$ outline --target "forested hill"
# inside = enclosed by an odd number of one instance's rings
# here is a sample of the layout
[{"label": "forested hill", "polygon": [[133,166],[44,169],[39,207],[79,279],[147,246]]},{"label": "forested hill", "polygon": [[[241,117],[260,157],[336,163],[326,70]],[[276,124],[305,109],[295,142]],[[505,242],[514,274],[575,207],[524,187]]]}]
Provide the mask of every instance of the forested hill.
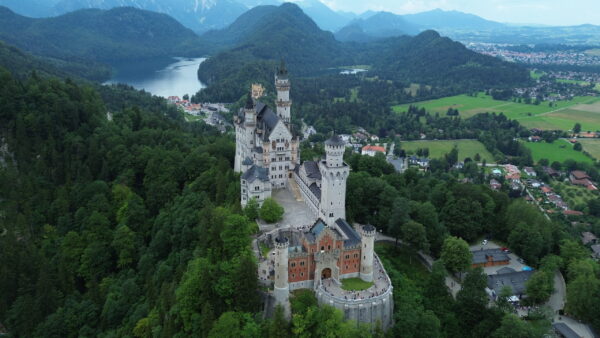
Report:
[{"label": "forested hill", "polygon": [[52,18],[36,19],[21,16],[4,7],[0,7],[0,39],[19,48],[37,55],[69,60],[108,62],[177,55],[186,56],[192,54],[199,55],[203,46],[199,43],[196,34],[167,15],[126,7],[116,8],[109,10],[80,10]]},{"label": "forested hill", "polygon": [[397,80],[438,86],[442,87],[457,86],[471,90],[525,84],[529,79],[529,74],[524,68],[516,64],[503,61],[499,59],[473,52],[460,43],[445,37],[441,37],[437,32],[429,30],[422,33],[412,38],[406,37],[391,38],[380,42],[373,42],[368,52],[363,54],[364,59],[359,64],[371,62],[373,73],[383,79]]},{"label": "forested hill", "polygon": [[88,62],[87,64],[48,58],[38,57],[22,51],[15,47],[6,44],[0,41],[0,67],[3,67],[10,71],[15,77],[22,79],[27,77],[33,72],[37,73],[39,76],[46,77],[50,76],[63,78],[67,77],[76,78],[81,78],[98,81],[102,81],[110,76],[110,69],[99,65],[92,65]]},{"label": "forested hill", "polygon": [[198,73],[199,78],[210,86],[199,93],[201,100],[236,101],[244,94],[251,82],[261,82],[270,88],[274,70],[279,59],[284,57],[293,76],[313,76],[326,72],[335,73],[337,67],[352,65],[370,65],[373,69],[367,74],[400,82],[408,86],[412,83],[441,87],[447,92],[460,92],[498,87],[511,87],[528,82],[528,74],[525,69],[498,59],[473,52],[459,43],[443,37],[433,31],[426,31],[414,37],[404,36],[363,43],[343,43],[336,40],[331,33],[323,31],[294,4],[287,3],[278,7],[268,6],[258,7],[243,15],[227,29],[208,33],[200,37],[209,44],[222,41],[221,47],[229,46],[228,50],[217,54],[201,64]]},{"label": "forested hill", "polygon": [[231,169],[235,146],[231,139],[200,123],[187,124],[175,108],[147,94],[120,87],[103,87],[101,94],[92,88],[58,80],[33,77],[21,82],[0,68],[0,253],[0,323],[15,337],[135,336],[140,337],[206,336],[214,320],[227,311],[253,312],[258,309],[256,266],[250,250],[250,223],[239,211],[239,181]]},{"label": "forested hill", "polygon": [[[308,74],[322,69],[349,62],[350,58],[343,48],[341,43],[336,41],[332,33],[321,30],[296,4],[286,3],[278,7],[270,6],[259,6],[249,11],[243,15],[226,30],[208,33],[201,37],[210,41],[223,41],[234,46],[233,48],[217,54],[202,64],[199,73],[200,79],[207,83],[212,83],[217,80],[224,78],[243,70],[249,62],[263,60],[278,60],[284,57],[292,73],[299,75]],[[273,75],[268,73],[269,78]]]}]

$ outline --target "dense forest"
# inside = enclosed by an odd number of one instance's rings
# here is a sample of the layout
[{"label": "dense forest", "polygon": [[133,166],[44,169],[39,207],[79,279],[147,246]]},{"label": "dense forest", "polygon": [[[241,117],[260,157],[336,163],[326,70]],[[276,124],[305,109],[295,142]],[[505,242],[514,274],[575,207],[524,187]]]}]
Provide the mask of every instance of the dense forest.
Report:
[{"label": "dense forest", "polygon": [[[2,142],[0,153],[0,284],[0,323],[14,336],[110,336],[315,337],[327,332],[333,337],[383,337],[386,333],[344,321],[342,313],[327,306],[318,307],[311,292],[301,292],[292,297],[292,320],[286,320],[278,308],[271,319],[263,319],[255,256],[249,246],[256,227],[239,206],[239,180],[232,170],[234,140],[201,123],[186,123],[180,113],[161,99],[123,86],[93,87],[68,80],[47,79],[34,75],[21,81],[3,70],[0,74],[0,119]],[[385,232],[406,242],[402,250],[424,250],[444,261],[446,247],[486,235],[506,242],[531,265],[541,269],[528,291],[536,294],[531,304],[543,303],[549,296],[550,275],[559,268],[568,276],[568,312],[597,326],[600,315],[590,302],[600,291],[597,263],[586,259],[586,249],[576,242],[564,223],[548,220],[535,207],[483,186],[483,175],[477,167],[466,165],[461,174],[473,178],[474,184],[459,184],[456,174],[447,171],[458,158],[453,151],[429,174],[411,170],[398,175],[382,156],[370,157],[347,153],[346,160],[353,169],[348,181],[347,208],[349,220],[374,224]],[[482,337],[538,336],[548,330],[551,318],[543,311],[532,312],[525,320],[518,319],[502,301],[489,308],[484,275],[481,270],[469,271],[455,300],[443,285],[446,274],[461,269],[447,263],[434,265],[433,273],[417,278],[405,272],[396,259],[398,247],[377,248],[395,285],[395,325],[386,335],[408,337]],[[477,123],[509,123],[502,117],[489,117]]]}]

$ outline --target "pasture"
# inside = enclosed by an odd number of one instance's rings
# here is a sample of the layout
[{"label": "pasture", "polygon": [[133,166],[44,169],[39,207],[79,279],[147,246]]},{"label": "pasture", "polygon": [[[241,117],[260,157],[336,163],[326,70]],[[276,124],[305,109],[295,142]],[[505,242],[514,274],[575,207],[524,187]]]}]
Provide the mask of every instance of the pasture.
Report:
[{"label": "pasture", "polygon": [[551,162],[557,161],[561,163],[569,159],[579,162],[593,163],[593,160],[582,153],[573,149],[573,145],[568,141],[563,139],[558,139],[552,143],[540,142],[522,142],[526,147],[531,150],[533,159],[536,163],[541,159],[547,159]]},{"label": "pasture", "polygon": [[581,143],[583,147],[583,150],[587,152],[592,156],[598,160],[600,160],[600,139],[593,139],[581,138],[577,140]]},{"label": "pasture", "polygon": [[455,144],[457,146],[459,152],[458,157],[459,161],[463,161],[466,157],[474,158],[476,154],[480,154],[481,160],[485,159],[489,163],[494,163],[495,161],[491,153],[486,149],[482,143],[476,140],[426,140],[422,141],[407,141],[401,142],[400,147],[408,153],[415,153],[419,149],[429,148],[429,158],[442,158],[452,150]]},{"label": "pasture", "polygon": [[[571,100],[554,102],[551,107],[547,101],[537,105],[520,103],[516,102],[495,100],[490,96],[480,93],[476,96],[460,95],[415,103],[411,105],[424,108],[430,113],[438,113],[444,116],[449,108],[458,109],[462,118],[468,118],[480,113],[502,113],[509,118],[518,121],[528,128],[536,128],[550,130],[558,129],[563,130],[570,130],[578,121],[582,126],[583,131],[593,131],[600,130],[600,98],[594,97],[576,97]],[[395,112],[407,111],[411,103],[392,107]]]}]

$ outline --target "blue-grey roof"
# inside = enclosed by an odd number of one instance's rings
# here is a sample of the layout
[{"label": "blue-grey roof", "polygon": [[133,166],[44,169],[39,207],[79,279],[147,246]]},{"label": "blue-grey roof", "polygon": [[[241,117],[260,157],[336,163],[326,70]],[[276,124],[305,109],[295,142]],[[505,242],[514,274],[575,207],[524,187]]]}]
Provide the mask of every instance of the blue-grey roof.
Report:
[{"label": "blue-grey roof", "polygon": [[512,268],[508,267],[504,267],[496,271],[496,274],[503,274],[516,272],[516,270]]},{"label": "blue-grey roof", "polygon": [[362,227],[364,231],[369,231],[367,232],[375,231],[375,227],[374,226],[370,224],[367,224]]},{"label": "blue-grey roof", "polygon": [[491,289],[495,291],[497,295],[499,295],[503,287],[507,286],[511,288],[512,292],[512,295],[524,295],[526,292],[526,282],[531,276],[534,272],[532,271],[519,271],[509,273],[488,275],[487,285],[489,289]]},{"label": "blue-grey roof", "polygon": [[257,121],[258,125],[264,129],[264,134],[263,136],[265,140],[271,132],[276,126],[280,119],[275,112],[272,111],[268,106],[261,102],[256,102]]},{"label": "blue-grey roof", "polygon": [[318,162],[314,161],[305,161],[303,164],[304,167],[307,175],[310,178],[317,179],[315,180],[320,180],[323,178],[319,169]]},{"label": "blue-grey roof", "polygon": [[353,246],[359,244],[361,241],[360,237],[356,231],[346,222],[346,220],[340,218],[335,222],[339,230],[344,234],[345,234],[348,239],[344,241],[344,246]]},{"label": "blue-grey roof", "polygon": [[263,153],[263,148],[261,147],[255,147],[254,150],[254,152],[259,153]]},{"label": "blue-grey roof", "polygon": [[327,226],[322,219],[318,219],[315,223],[311,228],[310,231],[315,237],[319,235]]},{"label": "blue-grey roof", "polygon": [[484,263],[488,261],[488,257],[491,257],[494,262],[502,261],[506,261],[510,260],[509,256],[504,252],[500,249],[487,249],[483,250],[479,250],[471,251],[473,256],[472,264],[480,264]]},{"label": "blue-grey roof", "polygon": [[316,183],[312,183],[309,187],[309,189],[317,199],[318,200],[320,201],[321,197],[321,190],[317,185]]},{"label": "blue-grey roof", "polygon": [[269,172],[268,168],[263,168],[256,165],[254,165],[248,169],[242,176],[242,178],[250,183],[254,182],[256,179],[260,179],[261,181],[265,182],[269,180]]},{"label": "blue-grey roof", "polygon": [[253,163],[252,159],[250,157],[246,157],[242,163],[244,165],[252,165]]},{"label": "blue-grey roof", "polygon": [[553,326],[553,328],[560,333],[563,337],[568,338],[580,338],[581,336],[574,331],[571,327],[564,323],[555,323],[551,325]]},{"label": "blue-grey roof", "polygon": [[332,137],[325,141],[325,145],[334,146],[344,146],[345,144],[345,143],[341,138],[339,135],[335,135],[335,133]]}]

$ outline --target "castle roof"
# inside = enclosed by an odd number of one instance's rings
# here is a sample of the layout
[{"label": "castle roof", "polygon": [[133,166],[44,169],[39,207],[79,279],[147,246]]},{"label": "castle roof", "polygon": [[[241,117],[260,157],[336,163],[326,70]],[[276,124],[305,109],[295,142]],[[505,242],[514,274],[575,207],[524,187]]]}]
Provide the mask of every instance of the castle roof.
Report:
[{"label": "castle roof", "polygon": [[352,246],[359,244],[361,241],[360,237],[356,231],[348,224],[346,220],[339,218],[335,223],[340,232],[344,234],[345,236],[344,245],[345,247]]},{"label": "castle roof", "polygon": [[252,165],[253,163],[252,159],[250,157],[246,157],[242,163],[244,165]]},{"label": "castle roof", "polygon": [[335,135],[335,133],[332,137],[325,141],[325,145],[334,146],[344,146],[345,144],[345,143],[341,138],[339,135]]},{"label": "castle roof", "polygon": [[285,63],[283,59],[281,59],[281,62],[279,68],[278,66],[278,70],[277,74],[279,78],[287,78],[288,74],[288,72]]},{"label": "castle roof", "polygon": [[314,161],[305,161],[303,164],[306,174],[309,178],[312,178],[317,180],[321,180],[323,178],[319,169],[318,162]]},{"label": "castle roof", "polygon": [[375,227],[374,226],[370,224],[367,224],[362,227],[364,231],[371,232],[371,231],[375,231]]},{"label": "castle roof", "polygon": [[250,109],[254,108],[254,103],[252,97],[252,93],[249,93],[247,97],[247,98],[245,106],[246,109]]},{"label": "castle roof", "polygon": [[321,190],[317,185],[316,183],[312,183],[309,187],[309,189],[318,200],[320,200],[321,196]]},{"label": "castle roof", "polygon": [[263,168],[256,165],[254,165],[248,169],[242,176],[242,180],[243,179],[251,183],[258,179],[264,182],[270,181],[269,180],[269,172],[268,168]]}]

